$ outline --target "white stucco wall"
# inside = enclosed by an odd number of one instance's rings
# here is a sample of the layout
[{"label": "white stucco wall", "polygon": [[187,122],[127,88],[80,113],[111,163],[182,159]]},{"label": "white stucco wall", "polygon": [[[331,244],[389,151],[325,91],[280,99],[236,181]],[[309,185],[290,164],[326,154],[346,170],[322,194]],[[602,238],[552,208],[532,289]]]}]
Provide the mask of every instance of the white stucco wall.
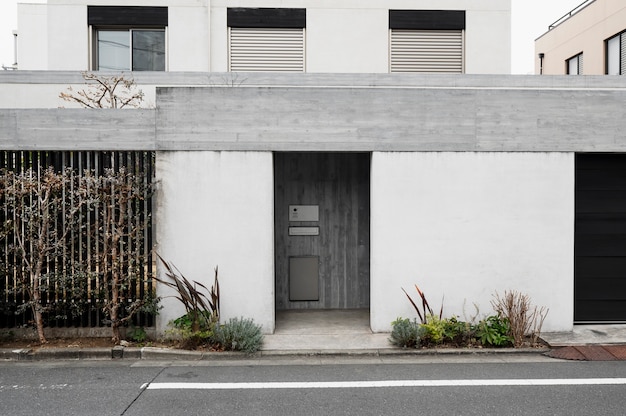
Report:
[{"label": "white stucco wall", "polygon": [[48,70],[87,70],[89,63],[89,47],[87,23],[87,7],[80,5],[60,5],[56,7],[48,7],[48,31],[47,35],[48,47]]},{"label": "white stucco wall", "polygon": [[[159,190],[157,196],[157,240],[156,251],[165,259],[175,264],[188,279],[196,280],[209,287],[213,282],[215,265],[219,267],[222,320],[237,317],[253,318],[267,334],[274,331],[274,254],[273,161],[272,152],[157,152],[156,169]],[[157,331],[161,333],[166,329],[167,322],[185,313],[183,307],[172,297],[163,300],[163,308],[157,320]],[[159,288],[159,295],[168,295],[164,288]]]},{"label": "white stucco wall", "polygon": [[199,71],[208,72],[210,69],[210,30],[209,7],[202,6],[175,6],[169,7],[168,13],[169,15],[167,33],[168,35],[167,46],[168,71]]},{"label": "white stucco wall", "polygon": [[18,3],[18,64],[20,69],[44,70],[48,68],[48,50],[47,37],[41,35],[47,33],[47,6],[44,4],[24,4]]},{"label": "white stucco wall", "polygon": [[323,9],[313,8],[307,10],[306,53],[306,72],[352,73],[385,73],[389,71],[389,38],[388,11],[384,9]]},{"label": "white stucco wall", "polygon": [[511,11],[503,8],[502,10],[493,10],[467,11],[466,16],[465,49],[465,74],[511,74],[510,58],[511,52]]},{"label": "white stucco wall", "polygon": [[495,291],[516,290],[530,295],[535,305],[547,306],[550,310],[543,329],[547,331],[565,331],[573,329],[574,171],[574,154],[568,153],[386,153],[375,152],[372,157],[371,186],[371,326],[374,331],[389,331],[391,322],[398,317],[417,317],[401,288],[405,288],[411,295],[416,295],[413,285],[417,283],[426,294],[432,307],[438,310],[443,299],[445,316],[455,315],[468,320],[475,312],[473,304],[478,304],[481,316],[493,313],[490,302]]}]

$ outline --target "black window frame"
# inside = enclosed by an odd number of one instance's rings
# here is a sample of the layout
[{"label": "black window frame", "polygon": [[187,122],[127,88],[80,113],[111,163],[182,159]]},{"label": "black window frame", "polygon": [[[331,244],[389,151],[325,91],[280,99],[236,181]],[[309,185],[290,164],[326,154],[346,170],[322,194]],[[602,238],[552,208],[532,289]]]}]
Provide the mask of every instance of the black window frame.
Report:
[{"label": "black window frame", "polygon": [[609,42],[615,38],[619,38],[620,51],[618,56],[619,60],[619,66],[620,70],[618,75],[626,75],[626,73],[623,71],[624,67],[624,63],[622,59],[623,55],[623,50],[626,46],[624,43],[624,38],[626,34],[626,29],[604,40],[605,62],[605,72],[604,70],[605,75],[609,75]]}]

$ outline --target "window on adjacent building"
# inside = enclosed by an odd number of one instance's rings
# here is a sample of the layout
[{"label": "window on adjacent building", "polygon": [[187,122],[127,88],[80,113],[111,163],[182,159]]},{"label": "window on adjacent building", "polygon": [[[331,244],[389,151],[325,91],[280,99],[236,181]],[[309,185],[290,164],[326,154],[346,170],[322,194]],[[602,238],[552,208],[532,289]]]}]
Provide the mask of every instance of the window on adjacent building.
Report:
[{"label": "window on adjacent building", "polygon": [[458,73],[464,73],[464,49],[465,11],[419,10],[389,10],[390,43],[390,72]]},{"label": "window on adjacent building", "polygon": [[605,73],[609,75],[626,75],[626,31],[609,38],[606,42],[606,68]]},{"label": "window on adjacent building", "polygon": [[581,53],[569,59],[566,62],[566,73],[570,75],[583,75],[583,54]]},{"label": "window on adjacent building", "polygon": [[229,33],[228,63],[230,71],[272,71],[305,72],[305,43],[306,9],[244,8],[228,8],[227,13],[227,22]]},{"label": "window on adjacent building", "polygon": [[88,6],[88,22],[91,28],[92,40],[91,61],[92,69],[118,71],[124,70],[141,71],[166,71],[166,31],[168,20],[168,14],[167,7],[109,6]]}]

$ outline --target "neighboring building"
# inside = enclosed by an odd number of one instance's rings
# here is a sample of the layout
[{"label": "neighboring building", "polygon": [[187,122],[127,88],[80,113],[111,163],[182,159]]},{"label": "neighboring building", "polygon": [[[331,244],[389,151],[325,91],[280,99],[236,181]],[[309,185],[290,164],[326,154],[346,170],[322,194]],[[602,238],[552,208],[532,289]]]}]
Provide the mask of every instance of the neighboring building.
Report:
[{"label": "neighboring building", "polygon": [[626,3],[622,0],[587,0],[550,26],[548,31],[535,40],[535,74],[560,75],[564,74],[575,75],[626,75]]},{"label": "neighboring building", "polygon": [[449,0],[444,3],[421,0],[340,0],[332,1],[302,0],[289,2],[289,9],[282,0],[249,1],[233,0],[136,0],[131,3],[107,0],[48,0],[47,4],[19,4],[18,9],[18,67],[22,70],[135,70],[220,72],[257,70],[336,73],[436,72],[510,74],[511,39],[510,28],[511,0]]}]

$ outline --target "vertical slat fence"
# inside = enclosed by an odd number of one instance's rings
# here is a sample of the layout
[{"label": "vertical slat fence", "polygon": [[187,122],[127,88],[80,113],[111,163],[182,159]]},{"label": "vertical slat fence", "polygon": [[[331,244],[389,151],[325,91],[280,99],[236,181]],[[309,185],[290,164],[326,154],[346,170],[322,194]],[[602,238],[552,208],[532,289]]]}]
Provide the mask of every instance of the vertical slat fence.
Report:
[{"label": "vertical slat fence", "polygon": [[[132,277],[129,285],[124,288],[123,294],[126,305],[155,291],[153,279],[154,265],[152,254],[152,196],[150,191],[154,178],[154,152],[84,151],[33,152],[29,151],[0,151],[0,168],[20,173],[27,172],[30,168],[39,178],[45,169],[51,166],[58,172],[67,168],[71,169],[72,180],[63,192],[63,204],[75,204],[78,197],[76,179],[91,171],[96,175],[103,175],[106,168],[118,171],[122,168],[144,182],[142,198],[118,209],[120,214],[126,214],[125,227],[132,223],[142,231],[138,234],[122,238],[118,248],[119,259],[109,259],[109,270],[116,262],[122,273]],[[107,326],[102,310],[103,292],[111,289],[102,286],[104,281],[99,260],[104,253],[101,238],[92,232],[101,219],[99,212],[83,205],[77,214],[79,227],[74,227],[68,234],[58,255],[46,257],[43,283],[50,286],[42,300],[43,304],[51,310],[44,315],[47,327],[88,328]],[[33,319],[30,307],[18,312],[18,306],[23,303],[27,294],[19,285],[20,276],[25,270],[18,255],[10,248],[16,243],[15,235],[10,234],[0,241],[0,328],[16,328],[30,325]],[[144,327],[155,326],[153,313],[138,313],[133,320],[134,325]],[[12,213],[0,195],[0,225],[9,220],[20,220],[11,217]],[[60,206],[53,216],[56,225],[66,221],[64,208]],[[72,314],[73,309],[81,312]],[[59,284],[60,280],[68,284]]]}]

